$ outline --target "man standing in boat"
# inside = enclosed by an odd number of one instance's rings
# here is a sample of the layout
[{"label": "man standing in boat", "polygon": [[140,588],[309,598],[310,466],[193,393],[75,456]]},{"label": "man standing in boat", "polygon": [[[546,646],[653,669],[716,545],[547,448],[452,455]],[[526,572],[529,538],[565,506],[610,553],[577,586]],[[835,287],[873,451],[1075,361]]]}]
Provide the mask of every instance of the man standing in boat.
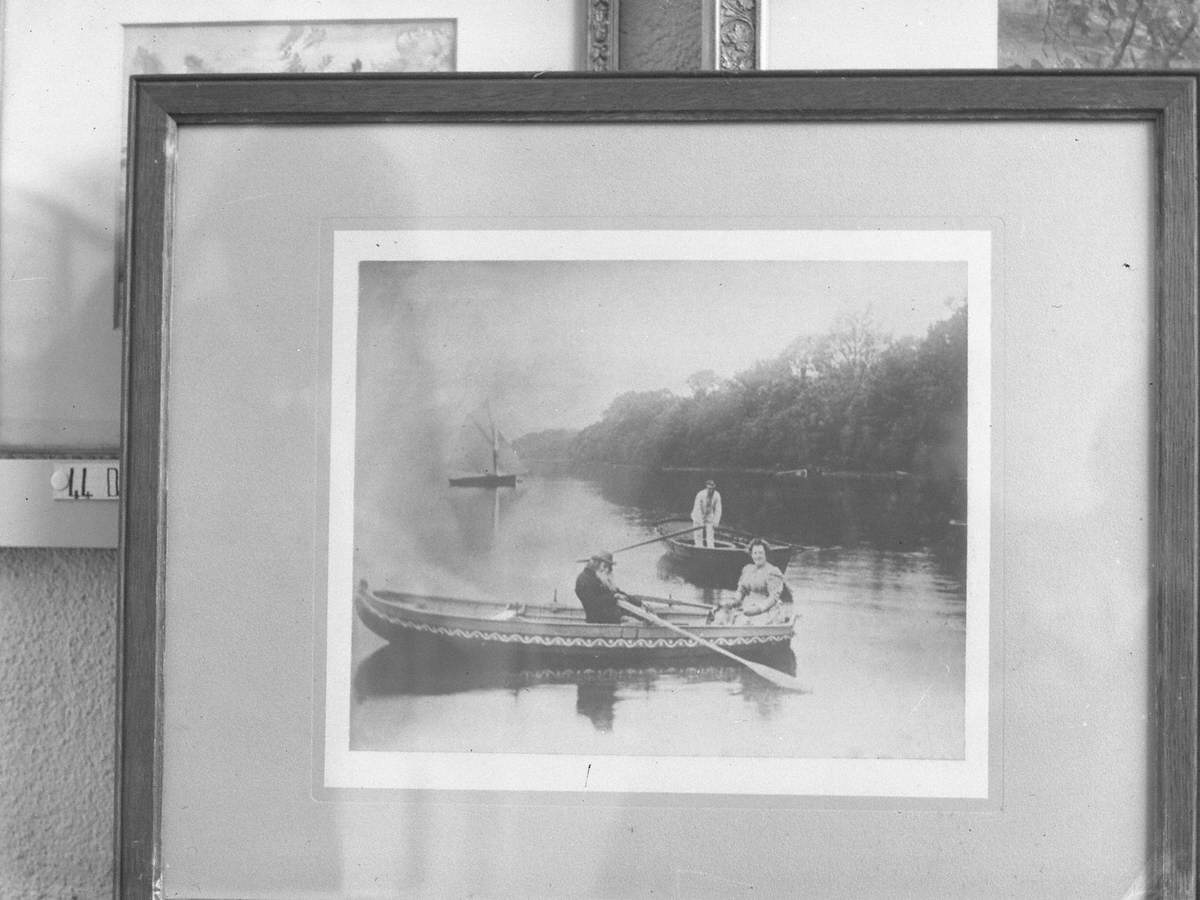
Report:
[{"label": "man standing in boat", "polygon": [[618,599],[639,606],[643,605],[639,599],[627,595],[618,588],[613,581],[612,572],[614,562],[612,554],[604,550],[591,556],[576,580],[575,591],[585,611],[588,623],[618,624],[625,620],[640,621],[623,615]]},{"label": "man standing in boat", "polygon": [[697,530],[693,532],[693,541],[696,546],[715,547],[715,528],[720,522],[722,514],[722,501],[714,481],[710,478],[703,489],[696,495],[691,515],[692,521]]}]

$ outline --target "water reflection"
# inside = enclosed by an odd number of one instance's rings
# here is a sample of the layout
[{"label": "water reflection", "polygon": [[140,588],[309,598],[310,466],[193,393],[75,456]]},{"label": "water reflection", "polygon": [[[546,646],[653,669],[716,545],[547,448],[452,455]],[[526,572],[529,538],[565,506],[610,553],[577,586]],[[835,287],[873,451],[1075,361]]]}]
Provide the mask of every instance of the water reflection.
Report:
[{"label": "water reflection", "polygon": [[686,582],[690,582],[700,590],[691,592],[692,599],[715,607],[724,591],[736,588],[737,578],[726,579],[720,583],[698,584],[691,580],[694,570],[669,553],[664,553],[656,561],[655,568],[657,575],[664,583],[681,586]]},{"label": "water reflection", "polygon": [[613,728],[617,698],[617,681],[615,677],[608,677],[596,682],[583,681],[577,682],[576,712],[590,720],[596,730],[602,732],[610,732]]},{"label": "water reflection", "polygon": [[[502,692],[514,698],[548,687],[575,686],[575,712],[589,721],[596,732],[612,732],[618,718],[617,707],[632,695],[674,694],[690,686],[718,683],[753,707],[758,718],[766,719],[779,710],[784,691],[740,665],[715,662],[707,665],[647,665],[597,668],[584,665],[522,665],[519,658],[505,653],[457,655],[434,643],[419,639],[380,647],[358,665],[352,682],[355,704],[390,698],[428,697],[475,692]],[[793,676],[797,669],[795,655],[787,649],[758,659]]]},{"label": "water reflection", "polygon": [[447,499],[459,531],[465,549],[478,552],[486,550],[494,546],[501,531],[504,512],[513,504],[519,487],[468,487],[447,488]]}]

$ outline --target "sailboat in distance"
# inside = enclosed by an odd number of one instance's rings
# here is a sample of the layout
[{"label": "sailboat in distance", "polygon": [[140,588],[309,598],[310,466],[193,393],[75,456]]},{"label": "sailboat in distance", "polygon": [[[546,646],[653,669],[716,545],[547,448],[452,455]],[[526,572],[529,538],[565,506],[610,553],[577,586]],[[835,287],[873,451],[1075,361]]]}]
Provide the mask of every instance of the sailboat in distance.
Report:
[{"label": "sailboat in distance", "polygon": [[514,449],[496,427],[489,410],[485,408],[481,414],[469,414],[460,432],[459,453],[456,463],[461,473],[449,477],[449,485],[455,487],[515,487],[518,473],[524,470]]}]

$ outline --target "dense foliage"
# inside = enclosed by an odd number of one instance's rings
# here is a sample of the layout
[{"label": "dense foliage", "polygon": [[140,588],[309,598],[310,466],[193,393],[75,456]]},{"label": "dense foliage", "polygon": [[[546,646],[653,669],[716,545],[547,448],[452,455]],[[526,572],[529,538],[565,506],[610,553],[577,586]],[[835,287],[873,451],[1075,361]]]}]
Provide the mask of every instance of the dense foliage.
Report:
[{"label": "dense foliage", "polygon": [[513,442],[513,446],[523,459],[536,460],[564,460],[569,458],[571,445],[578,432],[570,429],[552,429],[524,435]]},{"label": "dense foliage", "polygon": [[825,470],[904,471],[940,477],[965,475],[967,396],[967,310],[961,305],[949,318],[932,326],[923,338],[888,339],[875,328],[869,314],[843,318],[827,336],[798,338],[775,358],[759,362],[725,381],[708,372],[698,372],[689,379],[690,397],[663,390],[626,393],[616,398],[598,421],[575,434],[551,431],[526,436],[516,443],[522,456],[636,464],[655,467],[694,467],[783,470],[818,467]]},{"label": "dense foliage", "polygon": [[1014,65],[1038,68],[1140,68],[1155,69],[1195,66],[1200,58],[1200,35],[1196,34],[1200,16],[1196,0],[1003,0],[999,9],[1001,66]]}]

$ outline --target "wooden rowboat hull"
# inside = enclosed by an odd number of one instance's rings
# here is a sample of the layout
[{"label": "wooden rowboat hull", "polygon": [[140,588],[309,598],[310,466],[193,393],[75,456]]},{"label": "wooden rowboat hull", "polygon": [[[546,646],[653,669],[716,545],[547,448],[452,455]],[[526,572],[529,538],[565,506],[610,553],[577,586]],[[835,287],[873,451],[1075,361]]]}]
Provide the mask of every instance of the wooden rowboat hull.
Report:
[{"label": "wooden rowboat hull", "polygon": [[[740,574],[745,565],[750,564],[750,558],[744,550],[700,547],[677,539],[670,539],[667,543],[671,553],[675,558],[700,570],[709,569],[716,572],[729,572]],[[782,571],[786,570],[793,554],[792,547],[774,547],[767,550],[768,561]]]},{"label": "wooden rowboat hull", "polygon": [[[665,628],[644,623],[610,624],[586,623],[581,609],[571,607],[522,606],[480,602],[360,588],[355,595],[356,616],[374,633],[393,644],[437,644],[444,650],[520,666],[565,664],[595,666],[635,665],[721,658],[709,650]],[[780,653],[790,653],[793,624],[757,626],[718,626],[706,624],[704,613],[660,613],[670,621],[739,656],[761,660]]]},{"label": "wooden rowboat hull", "polygon": [[[666,538],[664,542],[676,566],[685,578],[704,584],[714,583],[720,586],[734,587],[744,567],[752,561],[744,548],[749,539],[717,527],[714,535],[717,546],[711,548],[694,544],[691,536]],[[786,570],[796,549],[793,545],[767,541],[767,560],[782,572]],[[658,525],[660,533],[668,535],[687,527],[685,520],[672,520]]]}]

